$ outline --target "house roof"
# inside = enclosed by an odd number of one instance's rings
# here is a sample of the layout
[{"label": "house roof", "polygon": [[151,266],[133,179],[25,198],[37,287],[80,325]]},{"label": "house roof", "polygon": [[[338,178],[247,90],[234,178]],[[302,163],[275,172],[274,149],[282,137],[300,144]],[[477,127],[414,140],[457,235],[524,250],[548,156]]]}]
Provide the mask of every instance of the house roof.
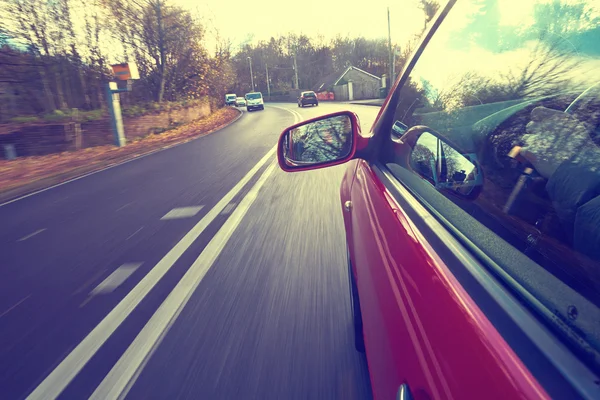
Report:
[{"label": "house roof", "polygon": [[340,76],[341,78],[342,71],[334,71],[334,72],[320,79],[312,88],[313,91],[318,92],[326,90],[331,87],[334,86],[334,83],[339,80]]},{"label": "house roof", "polygon": [[336,71],[319,80],[317,84],[313,86],[312,91],[319,92],[325,90],[329,87],[336,86],[350,70],[354,70],[361,73],[365,74],[375,79],[382,79],[359,68],[352,66],[350,66],[343,71]]}]

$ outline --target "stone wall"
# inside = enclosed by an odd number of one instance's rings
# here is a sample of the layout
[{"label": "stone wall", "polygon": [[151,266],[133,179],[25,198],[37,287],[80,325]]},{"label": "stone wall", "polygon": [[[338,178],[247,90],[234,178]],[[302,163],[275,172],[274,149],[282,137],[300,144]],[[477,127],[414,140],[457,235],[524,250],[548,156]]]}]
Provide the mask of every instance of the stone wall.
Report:
[{"label": "stone wall", "polygon": [[[17,157],[46,155],[66,151],[75,150],[76,145],[75,136],[75,123],[38,124],[34,123],[20,125],[12,124],[0,125],[0,158],[5,158],[4,145],[14,145]],[[169,128],[208,116],[211,112],[211,107],[208,101],[200,105],[136,117],[124,117],[123,122],[126,139],[130,140],[165,131]],[[109,117],[105,118],[80,124],[82,137],[81,146],[84,148],[105,145],[115,143]]]}]

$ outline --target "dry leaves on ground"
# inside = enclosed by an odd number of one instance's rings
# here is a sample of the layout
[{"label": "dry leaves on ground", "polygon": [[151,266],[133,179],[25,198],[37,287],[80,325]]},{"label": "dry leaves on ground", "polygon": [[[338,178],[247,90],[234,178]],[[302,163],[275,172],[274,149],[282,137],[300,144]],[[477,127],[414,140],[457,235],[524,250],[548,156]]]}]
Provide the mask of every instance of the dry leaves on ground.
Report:
[{"label": "dry leaves on ground", "polygon": [[44,156],[24,157],[10,161],[0,160],[0,192],[14,189],[38,181],[66,174],[65,180],[115,163],[136,157],[173,144],[189,141],[194,138],[210,132],[230,122],[240,114],[238,110],[227,107],[218,110],[206,118],[181,126],[163,133],[149,136],[129,142],[126,146],[121,148],[111,145],[94,147],[72,152],[66,152]]}]

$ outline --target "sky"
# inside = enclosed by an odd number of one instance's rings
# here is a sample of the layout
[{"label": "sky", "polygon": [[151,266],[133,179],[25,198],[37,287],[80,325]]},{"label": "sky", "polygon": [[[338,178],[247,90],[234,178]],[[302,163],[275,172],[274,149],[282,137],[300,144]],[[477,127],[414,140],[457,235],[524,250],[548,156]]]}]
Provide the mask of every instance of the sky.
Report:
[{"label": "sky", "polygon": [[417,0],[399,0],[393,1],[371,0],[360,2],[353,0],[342,1],[338,0],[305,0],[301,2],[266,0],[252,2],[239,0],[221,1],[174,0],[174,2],[188,9],[197,11],[202,18],[207,29],[207,46],[215,39],[212,33],[215,29],[219,31],[221,36],[230,38],[235,47],[252,37],[252,42],[267,40],[271,37],[286,34],[290,32],[298,34],[302,33],[312,37],[321,35],[327,40],[339,34],[353,36],[361,35],[367,38],[388,38],[387,7],[390,7],[391,32],[392,40],[400,45],[423,27],[424,20],[423,13],[417,6]]}]

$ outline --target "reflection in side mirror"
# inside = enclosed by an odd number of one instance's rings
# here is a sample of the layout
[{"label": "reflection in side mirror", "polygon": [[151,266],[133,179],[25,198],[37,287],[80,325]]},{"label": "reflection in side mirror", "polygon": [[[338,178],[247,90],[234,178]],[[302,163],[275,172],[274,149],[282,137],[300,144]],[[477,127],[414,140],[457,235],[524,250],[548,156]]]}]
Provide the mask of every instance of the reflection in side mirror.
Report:
[{"label": "reflection in side mirror", "polygon": [[402,137],[402,136],[408,129],[408,127],[403,123],[399,121],[397,121],[393,124],[392,128],[392,132],[394,136],[398,139]]},{"label": "reflection in side mirror", "polygon": [[482,189],[483,181],[482,172],[474,154],[463,154],[446,142],[429,132],[424,132],[418,138],[410,156],[410,164],[413,171],[429,181],[437,189],[441,191],[448,191],[463,198],[471,200],[477,198]]},{"label": "reflection in side mirror", "polygon": [[322,118],[297,125],[285,131],[281,137],[279,151],[282,160],[288,168],[313,166],[322,164],[327,165],[337,163],[350,157],[352,152],[354,121],[347,112],[336,115],[325,116]]}]

